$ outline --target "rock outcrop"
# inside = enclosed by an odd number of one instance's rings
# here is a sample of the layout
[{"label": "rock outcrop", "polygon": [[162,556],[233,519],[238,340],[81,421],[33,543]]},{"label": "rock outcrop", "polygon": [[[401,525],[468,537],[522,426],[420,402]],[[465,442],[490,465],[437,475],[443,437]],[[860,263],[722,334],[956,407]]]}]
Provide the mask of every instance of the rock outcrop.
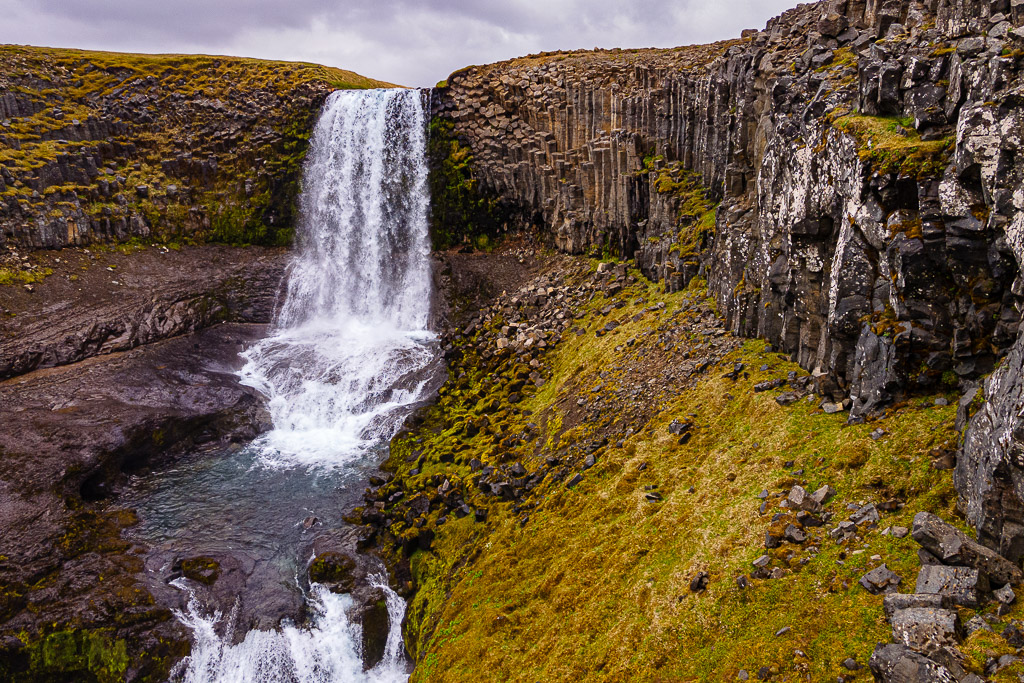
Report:
[{"label": "rock outcrop", "polygon": [[[819,375],[824,393],[853,398],[855,417],[873,412],[908,390],[935,388],[986,374],[1015,341],[1018,319],[1017,259],[1022,257],[1014,192],[1021,172],[1013,157],[1019,141],[1018,106],[1021,8],[1002,2],[850,2],[834,0],[792,9],[741,40],[683,49],[552,53],[455,72],[435,97],[437,116],[452,122],[454,135],[473,153],[472,168],[480,190],[510,206],[519,226],[539,225],[559,249],[575,253],[605,249],[636,260],[645,273],[677,289],[698,273],[706,276],[733,333],[767,338]],[[713,217],[694,210],[695,198],[720,202]]]},{"label": "rock outcrop", "polygon": [[0,45],[0,252],[62,247],[139,238],[163,241],[212,240],[236,243],[287,244],[291,237],[293,207],[310,132],[322,101],[332,89],[378,87],[387,85],[346,71],[312,65],[218,57],[150,56]]},{"label": "rock outcrop", "polygon": [[742,39],[693,48],[550,53],[455,72],[434,97],[436,118],[447,122],[472,170],[476,190],[503,206],[504,229],[535,228],[559,249],[574,253],[610,252],[635,260],[644,273],[676,291],[697,274],[706,278],[732,333],[766,338],[815,374],[817,389],[836,403],[850,398],[852,421],[868,417],[910,393],[959,389],[968,393],[1004,359],[972,403],[973,392],[962,401],[962,423],[973,416],[955,469],[959,497],[982,542],[1016,561],[1024,554],[1024,365],[1024,341],[1018,341],[1024,255],[1024,166],[1018,161],[1024,127],[1020,73],[1024,51],[1024,5],[1006,0],[830,0],[790,10]]}]

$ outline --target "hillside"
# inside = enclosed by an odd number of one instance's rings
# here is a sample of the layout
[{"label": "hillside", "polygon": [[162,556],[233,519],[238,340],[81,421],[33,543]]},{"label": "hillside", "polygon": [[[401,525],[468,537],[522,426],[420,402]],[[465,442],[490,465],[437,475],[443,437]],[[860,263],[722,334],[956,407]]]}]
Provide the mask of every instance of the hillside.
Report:
[{"label": "hillside", "polygon": [[288,245],[301,165],[314,119],[326,94],[333,89],[382,87],[389,85],[343,70],[310,64],[196,55],[139,55],[0,45],[0,249],[5,253],[139,239],[160,243],[212,241],[274,245]]}]

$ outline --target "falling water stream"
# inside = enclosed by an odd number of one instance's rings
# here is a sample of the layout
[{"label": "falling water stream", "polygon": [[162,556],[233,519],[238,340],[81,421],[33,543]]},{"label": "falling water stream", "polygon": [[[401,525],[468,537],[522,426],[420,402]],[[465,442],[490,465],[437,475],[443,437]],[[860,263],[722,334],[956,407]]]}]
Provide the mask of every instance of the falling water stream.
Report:
[{"label": "falling water stream", "polygon": [[193,649],[174,677],[189,683],[265,682],[404,681],[409,676],[399,631],[405,606],[380,574],[372,582],[386,595],[390,629],[384,659],[371,670],[363,671],[359,624],[350,618],[352,599],[315,584],[303,586],[310,530],[301,523],[304,516],[315,515],[326,528],[340,523],[344,503],[354,501],[368,473],[386,452],[387,444],[411,409],[426,396],[436,372],[436,340],[428,328],[431,286],[427,224],[426,114],[421,93],[413,90],[338,91],[329,97],[314,133],[304,170],[296,251],[288,272],[286,288],[270,335],[244,352],[240,380],[265,395],[274,428],[243,449],[200,456],[138,482],[129,498],[141,519],[136,536],[168,554],[234,552],[255,567],[248,576],[300,592],[310,618],[304,623],[237,632],[238,609],[214,611],[201,604],[186,578],[173,582],[190,599],[176,615],[193,633]]}]

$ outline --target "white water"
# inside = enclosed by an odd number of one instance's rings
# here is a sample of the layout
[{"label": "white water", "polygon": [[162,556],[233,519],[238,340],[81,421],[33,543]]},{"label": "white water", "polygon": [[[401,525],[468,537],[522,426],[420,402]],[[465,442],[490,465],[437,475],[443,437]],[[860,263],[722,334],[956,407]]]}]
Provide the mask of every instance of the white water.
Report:
[{"label": "white water", "polygon": [[[255,443],[261,465],[277,469],[304,467],[319,472],[337,472],[375,450],[393,436],[409,406],[422,399],[435,351],[428,323],[431,288],[427,223],[426,115],[419,91],[376,90],[332,93],[316,128],[304,171],[297,253],[289,269],[287,290],[271,335],[247,352],[241,380],[267,396],[274,429]],[[352,600],[314,584],[306,597],[314,617],[306,628],[286,625],[277,631],[249,631],[240,643],[234,643],[236,608],[231,615],[205,614],[194,595],[178,618],[193,631],[193,650],[174,679],[190,683],[386,683],[408,680],[401,638],[404,601],[387,587],[386,577],[377,577],[375,585],[386,593],[390,625],[385,659],[370,671],[362,671],[360,626],[348,619]]]},{"label": "white water", "polygon": [[[287,624],[279,631],[250,631],[240,643],[232,645],[237,607],[224,622],[224,634],[218,633],[217,627],[222,621],[222,614],[204,615],[195,597],[191,598],[185,611],[175,614],[193,633],[193,654],[184,663],[187,669],[174,678],[184,683],[398,683],[408,679],[403,656],[400,628],[392,628],[388,637],[384,659],[372,669],[364,672],[360,650],[361,636],[360,625],[349,620],[348,613],[353,601],[346,595],[337,595],[314,583],[307,600],[314,614],[312,628],[302,629]],[[390,624],[401,624],[405,608],[405,602],[388,587],[384,576],[376,576],[372,585],[385,591]]]},{"label": "white water", "polygon": [[405,415],[402,409],[423,398],[424,370],[435,357],[428,325],[431,286],[427,216],[429,202],[425,151],[426,117],[420,93],[404,89],[332,93],[317,126],[304,170],[297,254],[290,267],[286,296],[277,316],[274,334],[247,352],[241,378],[268,398],[274,429],[258,441],[266,465],[287,467],[297,465],[325,468],[343,466],[391,437]]}]

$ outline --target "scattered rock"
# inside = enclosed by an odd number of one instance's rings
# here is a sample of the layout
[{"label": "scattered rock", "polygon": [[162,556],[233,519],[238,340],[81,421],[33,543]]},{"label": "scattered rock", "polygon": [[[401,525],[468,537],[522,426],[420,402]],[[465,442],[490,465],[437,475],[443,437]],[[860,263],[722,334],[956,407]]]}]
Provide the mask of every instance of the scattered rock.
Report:
[{"label": "scattered rock", "polygon": [[860,585],[873,594],[890,593],[895,592],[903,579],[893,572],[884,564],[879,566],[863,575],[859,581]]}]

